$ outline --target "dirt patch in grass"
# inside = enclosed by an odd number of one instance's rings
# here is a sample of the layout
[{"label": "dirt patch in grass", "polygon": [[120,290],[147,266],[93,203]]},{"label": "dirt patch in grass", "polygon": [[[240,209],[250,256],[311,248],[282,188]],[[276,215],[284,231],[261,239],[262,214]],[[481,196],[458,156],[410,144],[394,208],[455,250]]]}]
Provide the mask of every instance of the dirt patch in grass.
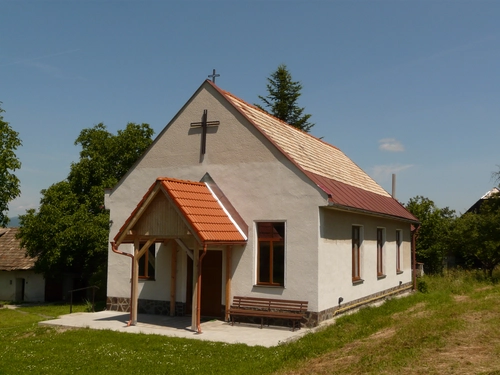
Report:
[{"label": "dirt patch in grass", "polygon": [[455,302],[465,302],[469,300],[470,298],[469,296],[463,295],[455,295],[454,298]]},{"label": "dirt patch in grass", "polygon": [[[428,350],[421,355],[421,363],[425,364],[425,368],[441,374],[470,374],[487,373],[500,369],[500,329],[492,328],[491,319],[497,315],[493,312],[486,311],[481,313],[477,312],[465,315],[463,318],[466,323],[466,329],[455,332],[447,338],[444,347],[433,350]],[[407,374],[414,374],[418,373],[410,369]]]},{"label": "dirt patch in grass", "polygon": [[[414,375],[427,374],[461,375],[470,374],[489,374],[500,373],[500,306],[475,312],[473,299],[465,295],[454,296],[454,303],[471,305],[456,316],[448,318],[464,324],[457,324],[454,328],[437,333],[431,328],[426,329],[425,318],[421,332],[415,330],[415,326],[407,325],[410,317],[429,317],[429,326],[432,319],[441,319],[441,314],[428,311],[426,303],[419,303],[404,312],[393,314],[394,324],[362,339],[303,363],[299,368],[278,374],[290,375],[331,374],[350,374],[369,373]],[[428,340],[434,335],[440,336],[438,340]],[[398,352],[406,351],[405,355],[400,356]],[[408,338],[412,333],[416,333],[414,337]],[[448,321],[443,320],[443,325]]]},{"label": "dirt patch in grass", "polygon": [[485,286],[480,288],[476,288],[475,291],[479,291],[477,292],[489,290],[493,289],[493,286],[489,285],[491,286]]},{"label": "dirt patch in grass", "polygon": [[409,315],[410,316],[417,318],[423,317],[429,314],[425,309],[426,307],[426,303],[422,302],[420,302],[403,312],[393,314],[392,317],[396,320],[403,319],[407,319]]}]

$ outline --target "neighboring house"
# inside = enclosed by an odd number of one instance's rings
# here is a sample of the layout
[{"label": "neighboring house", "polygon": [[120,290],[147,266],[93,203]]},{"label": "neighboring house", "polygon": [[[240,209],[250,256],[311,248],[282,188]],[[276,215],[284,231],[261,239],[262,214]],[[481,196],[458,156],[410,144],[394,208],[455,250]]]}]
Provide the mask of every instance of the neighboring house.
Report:
[{"label": "neighboring house", "polygon": [[419,221],[336,147],[291,126],[219,88],[206,80],[158,136],[150,147],[115,187],[106,192],[105,205],[110,211],[110,242],[108,268],[107,309],[131,312],[131,325],[136,323],[138,312],[193,316],[192,327],[199,330],[200,315],[227,318],[227,310],[234,295],[301,300],[308,300],[307,324],[313,326],[331,317],[340,306],[352,305],[412,288],[412,230]]},{"label": "neighboring house", "polygon": [[496,195],[500,194],[500,189],[496,187],[494,187],[494,188],[487,192],[466,211],[466,213],[478,213],[481,206],[484,201],[491,198]]},{"label": "neighboring house", "polygon": [[15,237],[19,228],[0,228],[0,300],[24,301],[31,302],[44,301],[45,291],[45,282],[43,275],[34,273],[35,259],[26,256],[26,250],[20,247],[20,240]]}]

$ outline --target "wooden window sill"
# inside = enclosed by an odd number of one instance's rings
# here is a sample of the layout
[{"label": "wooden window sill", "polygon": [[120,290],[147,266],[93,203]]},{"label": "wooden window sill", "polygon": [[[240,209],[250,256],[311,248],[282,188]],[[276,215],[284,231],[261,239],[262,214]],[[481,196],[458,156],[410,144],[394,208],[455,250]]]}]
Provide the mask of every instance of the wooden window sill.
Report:
[{"label": "wooden window sill", "polygon": [[284,288],[282,289],[286,288],[282,285],[278,285],[264,284],[255,284],[254,287],[258,287],[271,288]]}]

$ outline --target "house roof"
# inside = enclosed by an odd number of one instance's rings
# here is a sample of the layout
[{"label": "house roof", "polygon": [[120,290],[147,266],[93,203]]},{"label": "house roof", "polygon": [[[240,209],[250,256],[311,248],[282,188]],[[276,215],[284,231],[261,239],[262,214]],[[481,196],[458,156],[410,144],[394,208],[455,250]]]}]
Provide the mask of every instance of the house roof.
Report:
[{"label": "house roof", "polygon": [[141,200],[129,218],[115,236],[115,242],[119,243],[126,242],[126,233],[134,227],[140,217],[147,207],[152,201],[152,196],[162,191],[176,208],[191,232],[198,238],[201,243],[242,243],[247,240],[247,236],[232,217],[218,198],[206,183],[175,179],[174,178],[158,178]]},{"label": "house roof", "polygon": [[471,212],[475,212],[477,213],[483,201],[491,198],[498,194],[500,194],[500,189],[496,187],[495,187],[491,189],[491,190],[487,192],[477,201],[465,212],[467,213]]},{"label": "house roof", "polygon": [[19,228],[0,228],[0,270],[4,271],[25,270],[33,269],[35,264],[35,259],[26,256],[26,249],[20,247],[20,240],[16,238]]},{"label": "house roof", "polygon": [[418,223],[418,219],[379,185],[338,148],[327,143],[280,120],[255,106],[249,104],[228,92],[220,89],[207,80],[218,91],[252,124],[313,182],[328,195],[329,204],[334,207],[356,210],[365,211],[406,220]]}]

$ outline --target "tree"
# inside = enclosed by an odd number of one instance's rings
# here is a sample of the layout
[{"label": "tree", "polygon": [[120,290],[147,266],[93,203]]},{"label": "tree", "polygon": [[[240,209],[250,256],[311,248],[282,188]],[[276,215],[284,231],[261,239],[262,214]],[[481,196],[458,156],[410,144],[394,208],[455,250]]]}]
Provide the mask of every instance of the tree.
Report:
[{"label": "tree", "polygon": [[268,112],[274,116],[303,131],[308,132],[315,124],[309,122],[310,114],[303,114],[304,108],[297,106],[297,101],[301,94],[302,85],[297,81],[293,81],[290,73],[285,64],[281,64],[274,73],[271,74],[271,77],[267,78],[268,82],[267,87],[268,95],[265,97],[258,95],[269,111],[258,104],[256,106]]},{"label": "tree", "polygon": [[20,216],[21,227],[19,233],[21,245],[26,248],[29,255],[36,258],[35,269],[46,276],[59,278],[68,273],[79,275],[83,283],[99,283],[103,286],[106,274],[109,227],[109,212],[104,209],[104,189],[115,185],[152,142],[153,130],[146,124],[129,123],[124,130],[119,130],[116,135],[110,134],[102,123],[91,128],[82,130],[74,144],[82,147],[79,161],[71,164],[71,168],[67,179],[57,183],[42,191],[39,211],[32,209]]},{"label": "tree", "polygon": [[9,219],[7,215],[9,202],[11,201],[20,195],[20,182],[16,175],[13,172],[21,167],[21,163],[14,152],[21,144],[18,132],[14,131],[10,126],[9,123],[4,121],[1,113],[5,112],[0,106],[0,226],[4,227],[9,223]]},{"label": "tree", "polygon": [[442,272],[447,255],[450,251],[449,238],[451,231],[451,227],[455,219],[455,212],[447,207],[439,209],[432,200],[421,196],[417,196],[410,199],[406,206],[409,211],[418,218],[421,223],[418,233],[416,245],[416,253],[417,261],[425,264],[426,271],[430,273],[438,273]]},{"label": "tree", "polygon": [[487,274],[492,277],[494,269],[500,264],[500,195],[497,195],[483,201],[477,213],[470,212],[463,215],[457,219],[452,238],[454,246],[457,252],[463,258],[465,266],[474,266],[477,261]]}]

